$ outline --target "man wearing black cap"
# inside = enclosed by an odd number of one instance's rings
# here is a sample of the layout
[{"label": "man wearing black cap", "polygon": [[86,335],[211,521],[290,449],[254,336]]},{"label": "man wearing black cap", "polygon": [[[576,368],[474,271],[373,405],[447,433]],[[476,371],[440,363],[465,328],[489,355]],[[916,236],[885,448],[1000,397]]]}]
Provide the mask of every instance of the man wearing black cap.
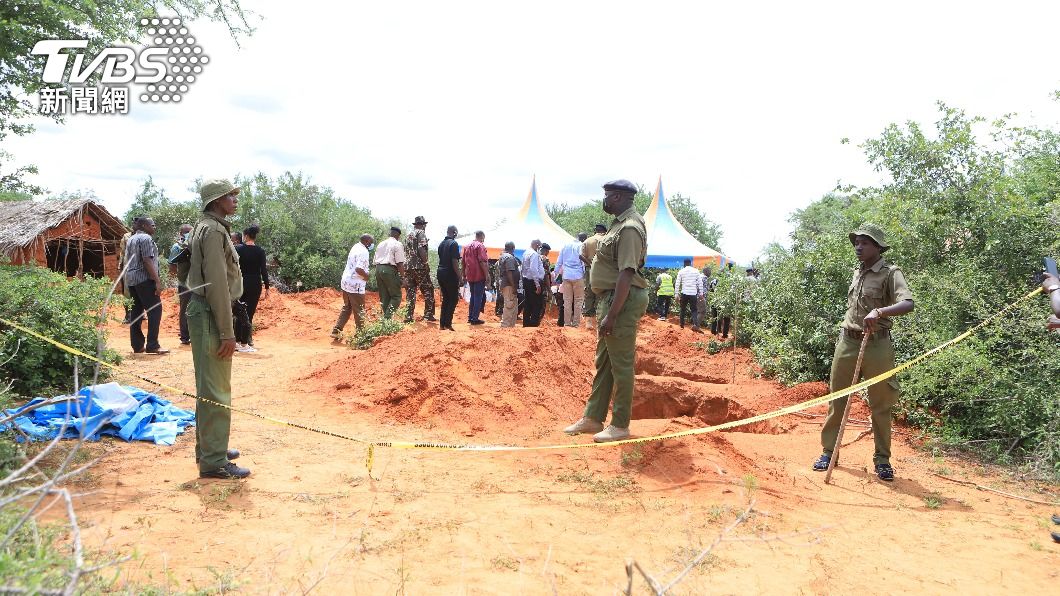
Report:
[{"label": "man wearing black cap", "polygon": [[580,259],[585,264],[584,281],[584,296],[582,312],[582,316],[586,318],[586,324],[589,329],[595,329],[596,305],[596,296],[592,289],[590,281],[592,263],[598,250],[599,243],[607,231],[607,226],[597,223],[594,229],[594,235],[587,238],[582,244]]},{"label": "man wearing black cap", "polygon": [[[600,241],[591,271],[590,283],[596,295],[599,321],[596,368],[591,394],[581,419],[563,431],[569,434],[594,433],[596,443],[628,439],[633,394],[637,325],[646,310],[648,302],[647,281],[638,273],[645,261],[647,248],[645,221],[633,206],[636,187],[626,179],[605,183],[604,211],[616,216],[607,233]],[[611,424],[602,428],[613,393],[614,397]]]},{"label": "man wearing black cap", "polygon": [[[913,296],[900,269],[884,261],[881,255],[890,248],[883,230],[867,222],[848,235],[861,266],[854,269],[853,279],[849,288],[847,309],[835,350],[830,375],[830,392],[850,387],[864,333],[870,333],[863,358],[861,376],[867,379],[895,368],[895,354],[890,334],[891,318],[914,310]],[[892,410],[899,397],[899,386],[896,377],[868,387],[868,397],[875,448],[874,458],[875,472],[880,480],[890,481],[894,480],[894,469],[890,466]],[[829,402],[829,411],[821,433],[823,453],[813,465],[815,471],[827,470],[836,441],[848,397]]]},{"label": "man wearing black cap", "polygon": [[435,303],[434,288],[429,270],[428,249],[428,240],[425,234],[426,221],[423,216],[416,216],[413,225],[414,229],[407,237],[405,243],[405,251],[407,259],[406,288],[406,297],[408,313],[405,319],[405,323],[411,323],[414,319],[417,288],[422,295],[424,302],[424,312],[423,321],[435,322]]},{"label": "man wearing black cap", "polygon": [[398,308],[401,301],[401,276],[404,275],[406,258],[403,246],[398,239],[401,234],[400,228],[392,226],[390,230],[390,237],[380,243],[376,250],[374,263],[377,269],[377,285],[380,297],[380,301],[383,312],[383,317],[389,319]]}]

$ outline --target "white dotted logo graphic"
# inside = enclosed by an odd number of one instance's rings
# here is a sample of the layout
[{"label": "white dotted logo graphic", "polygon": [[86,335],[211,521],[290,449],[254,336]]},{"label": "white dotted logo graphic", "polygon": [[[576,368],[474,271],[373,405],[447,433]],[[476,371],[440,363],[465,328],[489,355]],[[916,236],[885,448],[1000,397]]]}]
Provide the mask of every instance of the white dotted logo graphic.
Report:
[{"label": "white dotted logo graphic", "polygon": [[178,18],[142,18],[139,23],[151,45],[146,47],[162,48],[167,50],[166,62],[167,68],[164,78],[156,83],[146,85],[139,97],[142,102],[180,102],[209,60],[184,23]]}]

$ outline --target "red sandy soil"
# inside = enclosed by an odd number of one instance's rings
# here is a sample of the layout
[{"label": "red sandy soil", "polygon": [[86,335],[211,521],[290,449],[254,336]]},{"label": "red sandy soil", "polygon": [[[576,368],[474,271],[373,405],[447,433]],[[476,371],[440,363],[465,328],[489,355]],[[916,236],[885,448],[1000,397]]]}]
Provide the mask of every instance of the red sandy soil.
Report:
[{"label": "red sandy soil", "polygon": [[[894,442],[895,483],[879,483],[871,472],[871,437],[847,446],[830,486],[808,468],[819,452],[820,408],[725,432],[618,447],[495,453],[377,448],[369,477],[364,445],[234,414],[232,442],[253,474],[246,482],[199,481],[193,460],[194,436],[189,432],[170,447],[103,441],[96,449],[104,456],[92,473],[97,490],[77,504],[88,547],[106,553],[137,553],[119,569],[118,586],[180,590],[232,587],[251,593],[486,593],[599,594],[625,590],[627,562],[632,560],[665,584],[720,535],[753,500],[755,510],[673,589],[673,593],[1050,593],[1058,583],[1057,546],[1048,537],[1050,507],[1008,498],[942,479],[936,473],[1055,503],[1056,489],[1017,481],[1002,471],[926,451],[902,428]],[[489,304],[484,327],[466,325],[466,303],[459,304],[453,334],[421,321],[361,352],[327,338],[342,301],[337,290],[318,290],[295,295],[270,294],[258,310],[255,354],[237,354],[234,366],[234,406],[310,426],[371,439],[469,444],[560,445],[591,442],[587,436],[569,438],[558,431],[579,417],[592,381],[595,337],[589,330],[555,327],[554,318],[539,329],[502,329]],[[741,418],[826,393],[822,382],[787,388],[759,377],[747,351],[729,351],[711,355],[695,343],[711,339],[647,317],[639,332],[633,434],[647,436]],[[162,334],[170,356],[130,355],[126,329],[112,324],[110,346],[125,354],[128,370],[194,391],[190,348],[176,345],[176,303],[168,294]],[[634,592],[650,592],[638,572]],[[859,401],[853,419],[867,416]],[[369,293],[369,310],[377,310],[378,300]],[[187,408],[192,400],[170,396]],[[851,425],[848,438],[865,428]]]}]

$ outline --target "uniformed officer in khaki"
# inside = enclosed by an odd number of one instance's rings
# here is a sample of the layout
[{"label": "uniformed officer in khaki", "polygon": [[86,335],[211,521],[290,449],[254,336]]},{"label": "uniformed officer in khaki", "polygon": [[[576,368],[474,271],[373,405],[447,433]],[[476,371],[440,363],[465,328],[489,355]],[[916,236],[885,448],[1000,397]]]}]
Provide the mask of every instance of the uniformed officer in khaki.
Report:
[{"label": "uniformed officer in khaki", "polygon": [[[882,229],[867,222],[848,235],[861,266],[854,270],[853,279],[848,290],[847,309],[835,349],[830,376],[830,390],[834,392],[850,386],[864,332],[871,332],[862,363],[861,378],[870,378],[894,368],[895,354],[890,333],[893,323],[890,318],[911,312],[914,308],[913,295],[900,268],[884,261],[881,255],[890,248]],[[868,400],[871,411],[871,422],[875,445],[874,461],[876,474],[881,480],[890,481],[894,479],[894,469],[890,466],[892,410],[899,398],[899,382],[893,378],[868,387]],[[823,453],[813,466],[814,471],[823,471],[827,469],[837,437],[847,398],[831,401],[821,436]]]},{"label": "uniformed officer in khaki", "polygon": [[187,284],[193,293],[187,309],[187,315],[191,337],[196,387],[196,456],[201,478],[245,478],[251,471],[230,462],[239,456],[239,451],[228,448],[231,422],[231,410],[211,404],[207,400],[231,406],[232,356],[236,347],[231,303],[240,298],[243,292],[242,278],[235,249],[230,237],[231,225],[227,218],[235,214],[239,189],[226,180],[208,180],[201,186],[200,193],[203,215],[192,232],[189,242],[191,260]]},{"label": "uniformed officer in khaki", "polygon": [[[606,234],[601,238],[591,267],[590,282],[597,299],[598,339],[596,354],[596,371],[591,393],[582,418],[563,430],[568,434],[593,433],[595,442],[609,442],[628,438],[634,387],[634,371],[637,325],[646,310],[648,302],[647,281],[638,273],[646,258],[646,229],[644,219],[632,205],[637,188],[626,179],[605,183],[604,211],[616,216]],[[604,428],[603,424],[613,397],[611,424]]]}]

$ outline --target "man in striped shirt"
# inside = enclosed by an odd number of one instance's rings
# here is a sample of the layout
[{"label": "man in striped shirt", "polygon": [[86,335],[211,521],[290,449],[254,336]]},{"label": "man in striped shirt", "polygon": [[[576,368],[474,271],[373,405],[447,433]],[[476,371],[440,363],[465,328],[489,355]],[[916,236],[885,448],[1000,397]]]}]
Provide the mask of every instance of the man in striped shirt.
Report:
[{"label": "man in striped shirt", "polygon": [[[154,219],[146,217],[141,219],[137,232],[130,238],[126,247],[125,256],[128,263],[125,275],[125,282],[130,289],[135,304],[131,312],[130,335],[132,347],[135,353],[165,354],[169,351],[160,347],[158,338],[161,318],[161,301],[160,297],[162,286],[158,271],[157,256],[157,248],[152,237],[156,229]],[[148,330],[146,340],[142,331],[142,321],[144,317],[148,322]]]}]

